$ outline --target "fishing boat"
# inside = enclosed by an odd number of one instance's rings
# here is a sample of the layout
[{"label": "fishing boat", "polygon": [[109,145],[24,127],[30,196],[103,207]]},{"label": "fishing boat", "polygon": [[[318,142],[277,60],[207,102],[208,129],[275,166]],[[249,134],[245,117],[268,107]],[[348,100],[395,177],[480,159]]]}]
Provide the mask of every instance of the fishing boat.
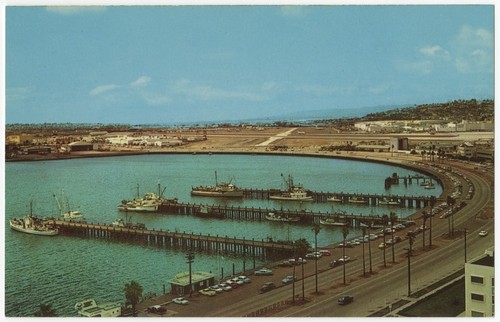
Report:
[{"label": "fishing boat", "polygon": [[201,206],[200,208],[195,211],[195,216],[201,217],[204,218],[215,218],[222,219],[225,217],[224,213],[219,212],[212,208],[210,208],[206,206]]},{"label": "fishing boat", "polygon": [[425,187],[431,185],[429,184],[433,184],[429,181],[424,181],[422,182],[418,185]]},{"label": "fishing boat", "polygon": [[350,202],[348,203],[361,204],[366,204],[369,202],[362,197],[352,196],[354,197],[350,197],[348,201]]},{"label": "fishing boat", "polygon": [[20,219],[13,218],[9,221],[10,227],[14,230],[25,233],[29,234],[47,236],[53,236],[58,235],[59,231],[55,226],[52,220],[44,219],[33,216],[32,211],[32,201],[30,204],[30,214]]},{"label": "fishing boat", "polygon": [[63,199],[65,203],[65,207],[64,210],[60,202],[55,193],[53,193],[53,196],[55,200],[60,213],[60,216],[65,220],[77,219],[81,219],[84,217],[82,213],[78,210],[71,210],[68,198],[64,195],[63,191],[61,194]]},{"label": "fishing boat", "polygon": [[282,214],[278,214],[273,212],[270,212],[265,216],[266,220],[272,221],[283,222],[296,222],[300,221],[300,217],[296,216],[291,216]]},{"label": "fishing boat", "polygon": [[290,174],[286,180],[281,173],[281,175],[288,189],[284,191],[279,191],[276,193],[270,194],[269,199],[277,200],[296,201],[313,201],[313,196],[308,196],[305,190],[302,185],[294,185],[293,178]]},{"label": "fishing boat", "polygon": [[120,218],[117,219],[112,222],[112,226],[115,227],[123,228],[136,229],[141,229],[145,230],[146,229],[146,225],[143,223],[132,223],[128,217],[128,215],[124,220]]},{"label": "fishing boat", "polygon": [[219,183],[217,179],[217,171],[215,171],[215,186],[204,186],[192,187],[191,194],[193,196],[197,196],[220,197],[243,197],[243,190],[239,188],[230,182],[224,183]]},{"label": "fishing boat", "polygon": [[424,185],[424,189],[435,189],[435,185],[432,183],[429,184],[425,186]]},{"label": "fishing boat", "polygon": [[332,196],[327,198],[327,201],[332,202],[338,202],[342,203],[343,201],[342,199],[334,195]]},{"label": "fishing boat", "polygon": [[393,199],[383,198],[383,199],[379,201],[379,205],[385,205],[394,206],[398,206],[399,204],[399,202],[398,201]]},{"label": "fishing boat", "polygon": [[143,212],[154,212],[158,211],[159,206],[164,203],[177,203],[177,198],[165,199],[162,197],[166,187],[164,187],[162,191],[161,189],[160,183],[158,183],[158,193],[153,192],[149,192],[140,197],[139,190],[139,185],[137,185],[137,198],[130,200],[122,200],[121,204],[118,206],[118,210],[122,211]]},{"label": "fishing boat", "polygon": [[348,225],[348,221],[344,221],[339,218],[328,218],[322,217],[324,218],[320,218],[320,223],[321,225],[332,226],[344,226]]}]

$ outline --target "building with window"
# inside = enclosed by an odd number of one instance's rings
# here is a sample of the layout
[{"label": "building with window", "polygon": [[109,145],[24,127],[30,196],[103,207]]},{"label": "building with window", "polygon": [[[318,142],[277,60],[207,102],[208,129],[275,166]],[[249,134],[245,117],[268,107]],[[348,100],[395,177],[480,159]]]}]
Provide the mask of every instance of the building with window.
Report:
[{"label": "building with window", "polygon": [[492,248],[485,251],[484,255],[469,261],[465,264],[465,317],[494,317],[494,249]]},{"label": "building with window", "polygon": [[[171,293],[175,295],[188,295],[190,291],[189,276],[189,272],[182,272],[177,274],[176,274],[174,278],[169,281],[171,286]],[[191,277],[192,288],[193,292],[197,292],[207,287],[215,284],[215,279],[213,274],[205,272],[192,272]]]}]

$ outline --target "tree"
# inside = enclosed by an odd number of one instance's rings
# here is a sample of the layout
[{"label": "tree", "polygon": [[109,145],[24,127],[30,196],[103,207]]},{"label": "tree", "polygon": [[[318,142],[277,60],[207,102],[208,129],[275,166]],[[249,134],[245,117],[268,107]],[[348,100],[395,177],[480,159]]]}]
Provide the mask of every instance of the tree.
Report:
[{"label": "tree", "polygon": [[[314,232],[315,240],[315,251],[316,255],[318,250],[317,249],[317,236],[319,233],[321,229],[321,227],[318,223],[314,223],[312,230]],[[317,294],[318,292],[318,270],[317,263],[318,259],[315,256],[315,288]]]},{"label": "tree", "polygon": [[346,273],[345,269],[346,263],[345,258],[346,240],[349,230],[348,226],[346,225],[347,226],[343,226],[342,230],[343,240],[343,283],[345,286],[346,282]]},{"label": "tree", "polygon": [[142,295],[143,290],[142,286],[135,281],[132,280],[130,283],[125,284],[124,289],[125,294],[126,302],[132,306],[133,316],[136,316],[136,305],[139,301]]},{"label": "tree", "polygon": [[56,317],[58,316],[55,310],[51,306],[51,304],[49,304],[41,303],[38,312],[37,310],[34,314],[35,317]]},{"label": "tree", "polygon": [[304,273],[304,259],[310,247],[309,243],[306,239],[302,238],[295,241],[295,246],[296,256],[300,257],[302,258],[301,265],[302,285],[302,299],[304,302],[305,298],[305,294]]}]

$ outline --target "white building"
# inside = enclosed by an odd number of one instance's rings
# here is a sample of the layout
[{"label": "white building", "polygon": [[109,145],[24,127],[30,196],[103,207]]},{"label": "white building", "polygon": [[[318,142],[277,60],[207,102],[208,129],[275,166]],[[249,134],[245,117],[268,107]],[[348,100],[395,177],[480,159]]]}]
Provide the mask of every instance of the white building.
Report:
[{"label": "white building", "polygon": [[469,261],[465,265],[465,317],[494,317],[494,278],[495,274],[494,265],[494,249],[490,248],[481,256]]}]

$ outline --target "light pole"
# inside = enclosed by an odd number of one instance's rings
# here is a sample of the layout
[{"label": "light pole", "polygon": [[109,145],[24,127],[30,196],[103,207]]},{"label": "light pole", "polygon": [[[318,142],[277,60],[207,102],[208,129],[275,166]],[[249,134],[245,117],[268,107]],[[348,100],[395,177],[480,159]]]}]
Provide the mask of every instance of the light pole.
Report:
[{"label": "light pole", "polygon": [[464,262],[467,263],[467,236],[468,230],[464,228]]},{"label": "light pole", "polygon": [[372,273],[372,262],[371,245],[371,228],[372,224],[371,221],[368,227],[368,242],[369,260],[369,269],[371,275]]},{"label": "light pole", "polygon": [[364,226],[362,229],[363,236],[362,243],[362,248],[363,266],[363,276],[366,276],[366,272],[365,257],[365,251],[364,240],[366,233],[366,229]]},{"label": "light pole", "polygon": [[343,226],[342,235],[343,233],[343,262],[342,260],[343,268],[343,283],[345,286],[346,282],[346,274],[345,267],[346,265],[345,256],[346,258],[345,253],[346,244],[345,246],[346,241],[345,241],[349,232],[348,226]]},{"label": "light pole", "polygon": [[412,247],[415,235],[412,233],[408,233],[407,236],[408,236],[409,244],[409,248],[405,250],[407,250],[407,255],[408,263],[407,261],[408,277],[408,290],[407,295],[410,296],[411,294],[411,275],[410,262],[410,258],[412,254]]},{"label": "light pole", "polygon": [[320,224],[315,223],[312,230],[313,230],[315,238],[315,257],[314,255],[315,263],[315,289],[317,294],[318,292],[318,268],[317,264],[318,258],[316,257],[317,255],[318,250],[317,249],[317,236],[319,233],[321,229],[322,228],[318,225]]},{"label": "light pole", "polygon": [[190,252],[186,255],[187,262],[189,265],[189,297],[192,297],[192,264],[195,258],[194,253]]}]

